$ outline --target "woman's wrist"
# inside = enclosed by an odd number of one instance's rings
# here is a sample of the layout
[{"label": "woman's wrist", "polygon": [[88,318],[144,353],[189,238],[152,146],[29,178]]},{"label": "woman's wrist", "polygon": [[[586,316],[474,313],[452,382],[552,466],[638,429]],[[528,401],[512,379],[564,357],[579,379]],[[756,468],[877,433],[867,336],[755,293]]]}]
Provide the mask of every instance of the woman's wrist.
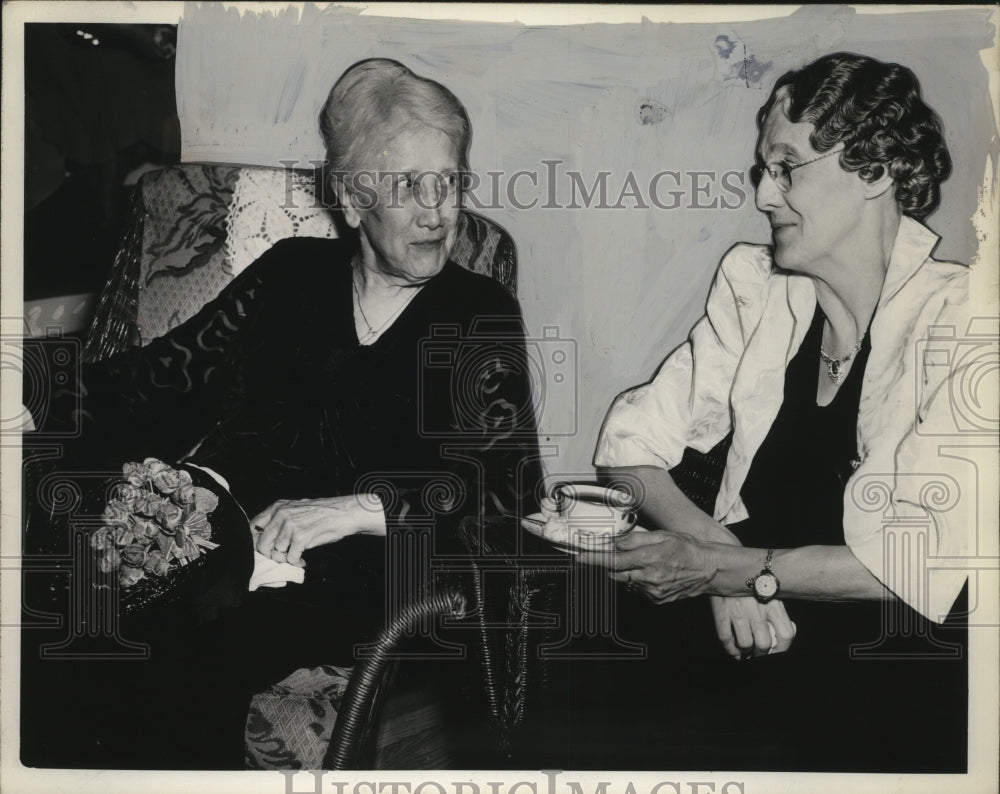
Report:
[{"label": "woman's wrist", "polygon": [[760,572],[764,564],[766,554],[763,550],[744,547],[737,543],[713,542],[706,543],[706,555],[705,572],[709,584],[706,590],[707,594],[727,597],[752,595],[746,584],[749,578]]},{"label": "woman's wrist", "polygon": [[355,501],[359,530],[361,534],[385,535],[387,523],[383,504],[379,496],[373,493],[355,494]]}]

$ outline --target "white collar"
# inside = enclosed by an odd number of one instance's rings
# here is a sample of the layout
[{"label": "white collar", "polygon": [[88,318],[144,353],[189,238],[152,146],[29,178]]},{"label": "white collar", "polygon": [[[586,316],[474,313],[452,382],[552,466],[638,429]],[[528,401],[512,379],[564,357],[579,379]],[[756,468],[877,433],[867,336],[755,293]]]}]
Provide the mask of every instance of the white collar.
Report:
[{"label": "white collar", "polygon": [[902,287],[916,272],[931,254],[939,241],[939,236],[918,221],[907,216],[902,216],[895,239],[876,311],[895,296]]}]

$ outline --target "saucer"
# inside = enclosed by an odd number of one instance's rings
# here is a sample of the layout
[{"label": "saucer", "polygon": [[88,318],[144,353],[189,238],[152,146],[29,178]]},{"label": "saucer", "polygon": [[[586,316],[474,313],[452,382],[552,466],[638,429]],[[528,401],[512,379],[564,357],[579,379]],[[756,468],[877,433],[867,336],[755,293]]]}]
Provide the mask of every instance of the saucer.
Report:
[{"label": "saucer", "polygon": [[636,526],[618,534],[605,522],[570,526],[566,519],[548,519],[541,513],[535,513],[523,519],[522,525],[526,530],[550,543],[555,548],[566,553],[576,555],[582,550],[588,551],[613,549],[615,540],[626,536],[633,531],[646,531]]}]

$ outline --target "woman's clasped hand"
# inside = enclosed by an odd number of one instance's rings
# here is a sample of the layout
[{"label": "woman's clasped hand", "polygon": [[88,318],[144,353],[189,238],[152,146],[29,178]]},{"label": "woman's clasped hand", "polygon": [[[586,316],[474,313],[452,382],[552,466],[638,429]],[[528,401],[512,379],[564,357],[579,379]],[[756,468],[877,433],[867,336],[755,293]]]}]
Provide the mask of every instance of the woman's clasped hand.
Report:
[{"label": "woman's clasped hand", "polygon": [[579,562],[609,565],[611,578],[628,583],[641,591],[655,603],[660,604],[707,593],[713,577],[712,544],[700,542],[693,537],[684,533],[669,531],[633,532],[616,541],[616,551],[612,552],[613,558],[609,561],[605,554],[598,552],[582,552],[578,557]]},{"label": "woman's clasped hand", "polygon": [[353,495],[293,500],[279,499],[253,518],[251,525],[259,533],[255,539],[255,548],[261,554],[276,561],[306,567],[302,557],[303,552],[314,547],[335,542],[354,534],[385,535],[386,525],[381,500],[373,494]]},{"label": "woman's clasped hand", "polygon": [[[613,551],[582,551],[576,559],[582,564],[593,564],[608,568],[610,577],[642,593],[657,605],[711,593],[711,586],[717,570],[716,551],[722,544],[698,539],[686,533],[664,530],[647,532],[632,532],[617,541]],[[711,605],[718,637],[725,651],[734,658],[739,659],[787,651],[791,646],[798,627],[790,619],[782,602],[778,600],[761,603],[749,596],[727,596],[711,595]]]}]

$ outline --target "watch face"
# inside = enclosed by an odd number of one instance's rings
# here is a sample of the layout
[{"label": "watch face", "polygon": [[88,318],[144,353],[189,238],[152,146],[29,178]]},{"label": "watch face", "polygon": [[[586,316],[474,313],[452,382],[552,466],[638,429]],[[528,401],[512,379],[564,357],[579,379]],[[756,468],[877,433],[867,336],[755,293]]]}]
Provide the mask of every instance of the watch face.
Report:
[{"label": "watch face", "polygon": [[762,597],[767,598],[773,597],[777,592],[778,586],[776,577],[772,574],[765,573],[758,576],[755,580],[754,585],[754,589],[757,594]]}]

